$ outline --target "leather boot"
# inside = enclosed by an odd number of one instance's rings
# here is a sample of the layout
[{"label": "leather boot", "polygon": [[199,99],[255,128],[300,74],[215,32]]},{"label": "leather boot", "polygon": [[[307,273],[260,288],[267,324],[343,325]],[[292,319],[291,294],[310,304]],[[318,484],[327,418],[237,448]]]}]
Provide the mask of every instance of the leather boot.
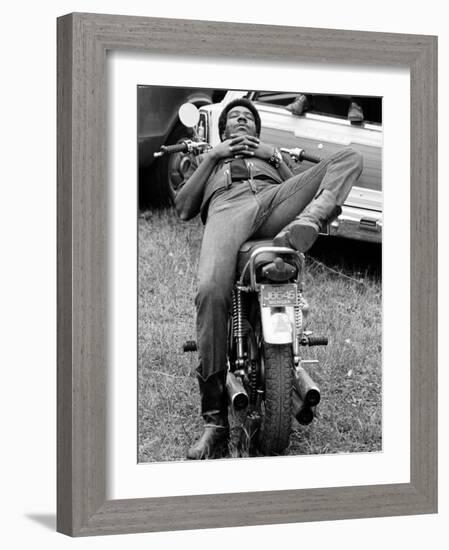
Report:
[{"label": "leather boot", "polygon": [[309,109],[310,105],[307,97],[305,94],[301,94],[296,97],[294,101],[286,106],[286,109],[290,111],[293,114],[298,116],[304,114],[305,111]]},{"label": "leather boot", "polygon": [[285,246],[293,248],[300,252],[306,252],[314,243],[317,238],[320,231],[341,213],[341,207],[336,205],[334,192],[326,189],[322,189],[297,218],[284,228],[273,240],[275,246]]},{"label": "leather boot", "polygon": [[361,105],[354,101],[352,101],[349,106],[347,118],[352,122],[356,123],[360,123],[363,122],[364,118],[364,114]]},{"label": "leather boot", "polygon": [[188,449],[187,458],[193,460],[220,458],[226,454],[229,435],[228,410],[227,405],[227,397],[225,384],[226,376],[226,370],[221,372],[211,375],[205,380],[199,375],[198,378],[201,400],[201,411],[204,422],[204,431],[200,438]]}]

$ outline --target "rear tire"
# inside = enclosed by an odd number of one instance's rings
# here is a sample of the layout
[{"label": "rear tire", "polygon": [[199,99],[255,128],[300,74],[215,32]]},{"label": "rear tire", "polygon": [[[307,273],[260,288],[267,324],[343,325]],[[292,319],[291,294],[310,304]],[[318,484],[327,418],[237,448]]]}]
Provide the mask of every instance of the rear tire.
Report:
[{"label": "rear tire", "polygon": [[265,455],[275,455],[280,454],[288,447],[291,430],[291,395],[293,380],[293,356],[291,344],[276,345],[263,343],[265,390],[265,399],[262,404],[262,420],[258,443],[259,451]]}]

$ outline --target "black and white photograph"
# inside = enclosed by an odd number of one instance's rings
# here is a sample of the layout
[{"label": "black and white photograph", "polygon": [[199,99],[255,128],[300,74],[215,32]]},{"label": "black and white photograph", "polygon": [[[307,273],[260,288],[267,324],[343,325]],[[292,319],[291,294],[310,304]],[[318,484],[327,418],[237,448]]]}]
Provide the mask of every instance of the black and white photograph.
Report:
[{"label": "black and white photograph", "polygon": [[85,549],[250,549],[271,550],[281,545],[334,550],[387,550],[395,540],[410,550],[443,547],[449,518],[448,443],[449,400],[445,398],[449,354],[437,326],[445,330],[447,261],[445,231],[449,168],[443,157],[449,145],[445,98],[449,90],[449,41],[443,3],[432,0],[415,10],[384,0],[363,9],[360,2],[323,0],[318,6],[286,0],[274,3],[225,2],[61,1],[57,3],[7,3],[3,33],[2,201],[3,423],[2,537],[4,548]]},{"label": "black and white photograph", "polygon": [[140,84],[137,88],[138,204],[138,463],[213,459],[382,452],[382,151],[383,145],[382,96],[326,95],[317,90],[246,90],[167,87]]}]

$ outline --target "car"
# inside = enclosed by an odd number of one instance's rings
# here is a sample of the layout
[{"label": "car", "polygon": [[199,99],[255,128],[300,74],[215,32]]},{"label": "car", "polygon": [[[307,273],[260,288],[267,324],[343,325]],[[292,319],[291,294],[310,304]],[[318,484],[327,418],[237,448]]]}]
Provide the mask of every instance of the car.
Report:
[{"label": "car", "polygon": [[170,202],[169,174],[172,168],[170,157],[154,159],[153,155],[162,145],[175,143],[179,140],[190,136],[188,129],[180,123],[178,116],[179,107],[186,102],[191,103],[199,108],[205,105],[216,103],[224,97],[226,90],[139,85],[137,89],[137,114],[139,193],[139,204],[142,209],[145,205],[160,206],[167,206]]},{"label": "car", "polygon": [[[288,148],[300,147],[310,153],[324,158],[344,147],[351,147],[362,154],[364,162],[363,171],[357,183],[352,189],[342,208],[342,214],[326,228],[324,233],[328,235],[369,242],[381,243],[382,237],[382,151],[383,133],[381,115],[381,98],[365,98],[363,112],[375,120],[365,120],[354,123],[348,120],[347,113],[348,98],[341,96],[314,96],[313,104],[315,108],[298,115],[291,112],[287,107],[298,97],[299,93],[255,91],[228,91],[220,103],[206,105],[200,108],[200,119],[197,127],[202,138],[207,140],[212,147],[219,142],[218,125],[219,115],[226,103],[236,98],[247,97],[254,102],[260,114],[262,125],[261,139],[277,147]],[[298,163],[295,174],[305,170],[312,166],[309,162]]]}]

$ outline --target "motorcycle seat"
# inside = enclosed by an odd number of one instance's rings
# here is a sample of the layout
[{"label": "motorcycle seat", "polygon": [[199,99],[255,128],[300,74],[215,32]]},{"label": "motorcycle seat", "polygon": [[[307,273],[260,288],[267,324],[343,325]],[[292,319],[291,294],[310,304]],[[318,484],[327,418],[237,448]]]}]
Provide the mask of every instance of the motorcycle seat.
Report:
[{"label": "motorcycle seat", "polygon": [[[272,240],[264,239],[266,240],[250,240],[243,243],[239,250],[237,261],[237,270],[236,277],[239,278],[250,259],[252,254],[259,248],[266,247],[272,247],[276,246]],[[263,252],[258,255],[255,261],[255,267],[256,273],[259,268],[265,265],[275,261],[277,257],[281,256],[290,264],[295,263],[288,259],[293,253],[293,251],[281,253],[266,251],[268,252]],[[245,273],[243,283],[248,284],[250,279],[249,274],[249,269]],[[299,255],[304,259],[304,254]]]},{"label": "motorcycle seat", "polygon": [[[253,252],[259,248],[264,247],[270,246],[274,246],[273,240],[269,240],[253,240],[247,241],[243,243],[239,250],[237,264],[237,276],[241,275],[242,271],[249,260]],[[259,265],[274,261],[277,255],[272,252],[266,252],[259,255],[256,260],[255,264],[256,270]]]}]

